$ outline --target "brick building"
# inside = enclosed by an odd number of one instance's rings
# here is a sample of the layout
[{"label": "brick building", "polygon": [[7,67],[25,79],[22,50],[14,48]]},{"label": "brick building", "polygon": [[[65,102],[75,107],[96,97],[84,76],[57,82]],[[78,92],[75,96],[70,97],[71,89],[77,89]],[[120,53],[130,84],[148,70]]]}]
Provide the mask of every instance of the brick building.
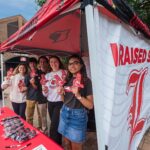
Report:
[{"label": "brick building", "polygon": [[[17,16],[13,16],[5,18],[0,19],[0,43],[1,43],[6,40],[13,34],[28,21],[24,18],[24,17],[20,15],[15,15]],[[6,52],[8,53],[4,53],[3,57],[4,65],[4,70],[5,72],[7,68],[6,63],[7,65],[12,58],[14,60],[14,64],[11,64],[14,66],[16,62],[17,64],[18,58],[19,56],[20,58],[20,56],[10,53]],[[15,59],[16,57],[16,61],[15,63]]]},{"label": "brick building", "polygon": [[15,15],[17,16],[13,16],[5,18],[0,19],[0,43],[2,43],[4,41],[14,33],[22,26],[27,22],[25,18],[24,17],[20,15]]}]

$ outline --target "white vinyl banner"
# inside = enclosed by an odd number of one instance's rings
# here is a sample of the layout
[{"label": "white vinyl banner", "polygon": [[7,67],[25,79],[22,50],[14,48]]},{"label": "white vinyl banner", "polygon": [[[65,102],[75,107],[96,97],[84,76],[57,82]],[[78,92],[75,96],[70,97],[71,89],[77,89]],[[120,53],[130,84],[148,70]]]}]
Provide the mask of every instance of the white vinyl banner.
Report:
[{"label": "white vinyl banner", "polygon": [[[103,16],[95,7],[94,13],[94,17],[93,22],[87,20],[88,41],[89,45],[90,63],[94,97],[95,112],[98,142],[98,146],[100,150],[136,150],[143,136],[150,125],[150,43],[134,34],[129,26],[124,24],[117,21],[112,20],[106,16]],[[90,29],[94,24],[94,30]],[[91,11],[85,11],[89,13]],[[92,35],[91,32],[95,32]]]}]

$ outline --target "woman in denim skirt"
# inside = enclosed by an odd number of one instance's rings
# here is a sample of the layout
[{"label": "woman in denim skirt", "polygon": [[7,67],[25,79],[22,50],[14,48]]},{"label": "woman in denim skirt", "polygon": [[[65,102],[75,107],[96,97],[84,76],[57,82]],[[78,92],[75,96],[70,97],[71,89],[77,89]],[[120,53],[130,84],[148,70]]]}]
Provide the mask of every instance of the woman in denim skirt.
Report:
[{"label": "woman in denim skirt", "polygon": [[[87,77],[85,64],[84,63],[81,57],[77,55],[73,55],[69,57],[68,64],[68,74],[64,88],[60,87],[58,89],[58,93],[62,95],[62,99],[64,100],[64,103],[60,113],[60,120],[58,130],[59,134],[60,132],[64,137],[64,149],[69,150],[82,150],[83,148],[83,142],[85,141],[87,126],[87,120],[88,122],[87,114],[87,110],[85,109],[91,109],[93,108],[93,104],[92,85],[90,79]],[[76,79],[76,75],[80,73],[81,75],[81,84],[84,86],[80,88],[76,85],[74,85],[75,79]],[[71,90],[64,90],[66,89],[70,88],[69,89]]]}]

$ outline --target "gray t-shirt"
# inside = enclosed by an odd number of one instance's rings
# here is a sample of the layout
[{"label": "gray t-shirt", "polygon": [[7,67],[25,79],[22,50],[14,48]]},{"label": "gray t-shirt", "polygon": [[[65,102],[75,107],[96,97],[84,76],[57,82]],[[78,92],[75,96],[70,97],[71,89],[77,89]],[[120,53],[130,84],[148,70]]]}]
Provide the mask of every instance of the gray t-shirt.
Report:
[{"label": "gray t-shirt", "polygon": [[[82,108],[84,107],[80,101],[76,98],[72,92],[66,92],[64,96],[64,105],[65,105],[70,108],[77,109]],[[84,88],[80,89],[80,92],[81,96],[85,97],[93,94],[92,89],[92,84],[90,79],[88,77],[86,80],[85,78],[84,84]],[[66,84],[64,85],[66,86],[72,86],[74,78],[73,78]]]}]

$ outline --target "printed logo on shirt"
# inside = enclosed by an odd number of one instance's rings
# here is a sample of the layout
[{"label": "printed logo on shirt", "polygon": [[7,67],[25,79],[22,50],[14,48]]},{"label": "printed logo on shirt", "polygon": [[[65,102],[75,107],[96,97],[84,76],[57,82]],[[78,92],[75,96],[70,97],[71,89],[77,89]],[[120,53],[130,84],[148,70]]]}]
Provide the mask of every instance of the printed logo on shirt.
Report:
[{"label": "printed logo on shirt", "polygon": [[57,79],[53,78],[49,80],[50,88],[54,88],[57,87],[56,80]]}]

